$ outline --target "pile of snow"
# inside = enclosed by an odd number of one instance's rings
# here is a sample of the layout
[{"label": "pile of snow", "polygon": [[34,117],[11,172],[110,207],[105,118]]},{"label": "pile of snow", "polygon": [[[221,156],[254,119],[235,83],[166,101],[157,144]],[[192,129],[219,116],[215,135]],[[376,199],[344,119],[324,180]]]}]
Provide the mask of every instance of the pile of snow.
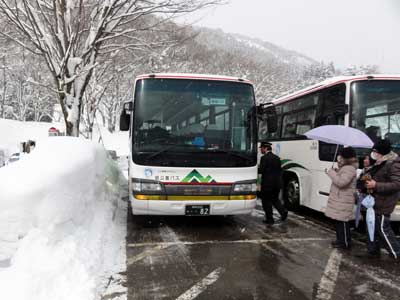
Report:
[{"label": "pile of snow", "polygon": [[116,151],[118,156],[127,156],[129,153],[129,132],[127,131],[122,131],[111,133],[104,127],[100,127],[100,130],[95,131],[94,134],[93,140],[98,141],[101,137],[101,140],[106,150],[114,150]]},{"label": "pile of snow", "polygon": [[52,137],[40,140],[32,153],[24,156],[18,161],[0,169],[0,293],[2,299],[29,300],[55,299],[82,300],[98,299],[102,295],[111,275],[115,278],[115,273],[125,269],[126,203],[120,201],[120,185],[123,180],[121,173],[116,164],[108,158],[102,146],[83,139],[67,137]]},{"label": "pile of snow", "polygon": [[[65,131],[65,125],[62,123],[28,122],[24,122],[13,120],[4,119],[0,118],[0,149],[6,150],[6,155],[9,156],[13,153],[20,152],[20,143],[29,140],[37,141],[44,138],[48,137],[48,131],[52,126],[63,132]],[[93,130],[93,141],[98,142],[104,145],[105,149],[110,150],[115,150],[119,156],[127,156],[129,152],[129,131],[110,133],[105,126],[103,127],[96,124]]]},{"label": "pile of snow", "polygon": [[36,140],[48,137],[48,132],[49,128],[54,127],[59,128],[62,132],[65,126],[59,123],[32,122],[24,122],[13,120],[4,119],[0,118],[0,149],[6,150],[8,156],[15,152],[20,152],[20,143],[29,140]]}]

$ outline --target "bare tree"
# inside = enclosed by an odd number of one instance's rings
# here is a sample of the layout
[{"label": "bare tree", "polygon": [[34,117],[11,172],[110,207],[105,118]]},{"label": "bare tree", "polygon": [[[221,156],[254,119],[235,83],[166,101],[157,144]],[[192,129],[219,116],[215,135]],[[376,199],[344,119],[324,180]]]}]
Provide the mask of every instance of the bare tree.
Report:
[{"label": "bare tree", "polygon": [[[133,84],[132,81],[127,78],[124,78],[123,74],[119,74],[119,75],[115,81],[115,84],[112,85],[105,95],[101,105],[99,111],[104,120],[105,125],[106,125],[109,132],[115,132],[117,123],[119,120],[119,114],[123,102],[128,101],[128,99],[132,97]],[[126,92],[122,92],[123,89]]]},{"label": "bare tree", "polygon": [[[47,66],[52,75],[65,121],[67,135],[78,136],[80,119],[83,106],[83,96],[99,59],[99,55],[112,53],[117,49],[127,49],[131,51],[144,48],[153,48],[159,41],[144,44],[142,40],[137,37],[137,33],[152,29],[157,23],[140,22],[149,15],[166,16],[170,18],[183,13],[192,12],[208,6],[222,3],[222,0],[80,0],[0,0],[0,11],[13,26],[16,34],[5,32],[0,33],[13,40],[21,46],[44,58]],[[129,43],[124,42],[129,38]]]},{"label": "bare tree", "polygon": [[1,94],[1,101],[0,112],[1,110],[0,118],[4,118],[5,116],[5,109],[7,93],[7,89],[8,85],[6,71],[7,67],[6,62],[6,55],[3,55],[1,58],[1,64],[2,74],[1,81],[2,85]]},{"label": "bare tree", "polygon": [[116,118],[119,113],[121,102],[128,97],[132,96],[130,92],[133,85],[134,78],[133,77],[134,69],[139,67],[141,63],[134,59],[125,55],[111,56],[106,60],[102,60],[93,72],[91,79],[85,92],[84,99],[83,115],[82,122],[85,127],[81,132],[85,132],[85,136],[91,140],[96,117],[102,117],[103,121],[103,126],[107,126],[110,133],[115,131]]},{"label": "bare tree", "polygon": [[86,132],[86,137],[92,140],[93,128],[96,118],[96,114],[98,110],[100,102],[103,100],[103,97],[112,81],[101,80],[106,72],[106,68],[97,68],[93,73],[92,77],[88,85],[84,96],[85,98],[83,110],[83,122],[85,126]]}]

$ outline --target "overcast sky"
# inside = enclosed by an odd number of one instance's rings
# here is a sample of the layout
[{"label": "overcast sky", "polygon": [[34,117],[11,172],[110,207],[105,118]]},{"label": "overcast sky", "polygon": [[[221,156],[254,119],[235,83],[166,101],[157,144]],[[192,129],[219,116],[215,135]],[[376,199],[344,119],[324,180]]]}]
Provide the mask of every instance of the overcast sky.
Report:
[{"label": "overcast sky", "polygon": [[380,72],[393,73],[400,73],[400,0],[231,0],[229,4],[202,12],[197,25],[213,28],[220,28],[225,32],[242,34],[267,41],[291,50],[295,50],[319,61],[332,62],[338,67],[342,68],[352,64],[372,64],[380,66]]}]

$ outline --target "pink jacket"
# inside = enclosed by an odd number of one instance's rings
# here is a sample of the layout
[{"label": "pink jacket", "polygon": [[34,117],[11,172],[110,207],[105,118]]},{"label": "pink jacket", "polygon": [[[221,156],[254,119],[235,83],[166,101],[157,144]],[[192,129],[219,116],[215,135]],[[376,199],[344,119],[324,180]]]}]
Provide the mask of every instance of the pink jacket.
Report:
[{"label": "pink jacket", "polygon": [[326,210],[325,215],[333,219],[341,221],[348,221],[354,218],[353,210],[355,202],[355,198],[357,175],[357,170],[354,164],[346,164],[337,171],[333,169],[329,170],[327,175],[331,178],[332,182],[328,202]]}]

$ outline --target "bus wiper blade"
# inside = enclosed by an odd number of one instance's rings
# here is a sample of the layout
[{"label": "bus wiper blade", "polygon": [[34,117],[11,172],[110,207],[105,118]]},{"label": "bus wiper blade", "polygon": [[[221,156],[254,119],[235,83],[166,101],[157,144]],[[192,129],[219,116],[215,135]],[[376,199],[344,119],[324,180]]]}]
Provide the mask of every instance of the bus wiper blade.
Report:
[{"label": "bus wiper blade", "polygon": [[194,148],[198,148],[198,146],[197,145],[187,144],[166,144],[168,145],[167,147],[160,150],[159,151],[152,154],[146,158],[147,160],[155,157],[172,149],[179,147]]},{"label": "bus wiper blade", "polygon": [[243,154],[239,153],[235,151],[229,150],[223,150],[217,149],[219,150],[214,150],[211,152],[218,153],[224,153],[241,158],[248,161],[252,161],[254,159]]}]

